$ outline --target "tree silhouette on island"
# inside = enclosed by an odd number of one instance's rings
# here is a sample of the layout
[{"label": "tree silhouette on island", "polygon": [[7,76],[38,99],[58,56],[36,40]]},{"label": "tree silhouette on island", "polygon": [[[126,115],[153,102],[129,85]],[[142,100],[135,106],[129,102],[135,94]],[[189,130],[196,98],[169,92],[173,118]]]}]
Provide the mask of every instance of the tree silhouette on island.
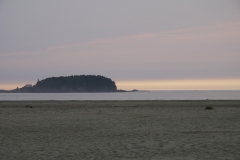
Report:
[{"label": "tree silhouette on island", "polygon": [[31,85],[27,85],[21,88],[18,88],[7,92],[20,93],[59,93],[80,92],[124,92],[124,90],[117,90],[117,87],[114,81],[109,78],[99,75],[73,75],[75,76],[70,76],[62,77],[64,76],[47,78],[42,80],[38,80],[36,84],[32,86]]}]

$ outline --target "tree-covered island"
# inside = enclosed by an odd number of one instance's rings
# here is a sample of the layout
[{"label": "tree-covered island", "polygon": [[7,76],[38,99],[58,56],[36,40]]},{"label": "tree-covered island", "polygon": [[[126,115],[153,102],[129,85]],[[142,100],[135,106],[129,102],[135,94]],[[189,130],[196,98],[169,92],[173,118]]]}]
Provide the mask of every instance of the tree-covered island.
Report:
[{"label": "tree-covered island", "polygon": [[70,76],[62,77],[64,76],[59,77],[55,77],[47,78],[42,80],[38,80],[36,84],[32,86],[31,85],[27,85],[21,88],[18,88],[10,91],[8,92],[21,93],[57,93],[78,92],[120,92],[124,90],[117,90],[117,87],[114,81],[109,78],[107,78],[103,76],[97,75],[98,76],[92,75],[73,75],[75,76]]}]

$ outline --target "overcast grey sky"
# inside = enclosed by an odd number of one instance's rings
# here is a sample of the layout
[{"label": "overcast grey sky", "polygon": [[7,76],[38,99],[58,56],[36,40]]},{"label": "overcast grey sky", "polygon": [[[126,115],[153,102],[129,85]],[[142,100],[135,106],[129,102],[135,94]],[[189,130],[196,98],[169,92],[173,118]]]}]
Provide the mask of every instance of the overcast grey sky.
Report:
[{"label": "overcast grey sky", "polygon": [[173,0],[169,1],[153,0],[91,0],[20,0],[0,0],[0,84],[28,83],[51,76],[60,76],[88,74],[95,74],[107,76],[117,81],[128,80],[205,79],[223,79],[240,78],[240,0]]}]

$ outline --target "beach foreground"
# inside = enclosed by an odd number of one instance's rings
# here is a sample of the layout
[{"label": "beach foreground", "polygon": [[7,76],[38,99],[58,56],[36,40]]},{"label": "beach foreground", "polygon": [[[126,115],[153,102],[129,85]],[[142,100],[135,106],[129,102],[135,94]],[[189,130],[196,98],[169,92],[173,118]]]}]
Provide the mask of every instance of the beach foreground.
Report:
[{"label": "beach foreground", "polygon": [[[164,159],[205,159],[240,159],[240,101],[215,101],[206,100],[202,101],[0,101],[0,160],[23,159],[99,159],[110,160],[115,159],[119,160],[126,159],[149,159],[153,160]],[[211,106],[214,110],[205,110],[205,106]]]}]

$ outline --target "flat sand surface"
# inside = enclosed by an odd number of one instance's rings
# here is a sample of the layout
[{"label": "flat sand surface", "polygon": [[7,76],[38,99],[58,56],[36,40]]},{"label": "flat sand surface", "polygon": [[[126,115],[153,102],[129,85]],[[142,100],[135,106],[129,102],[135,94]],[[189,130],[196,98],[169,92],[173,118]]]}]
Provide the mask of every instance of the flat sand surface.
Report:
[{"label": "flat sand surface", "polygon": [[[207,100],[203,101],[9,101],[0,101],[0,160],[17,160],[22,159],[26,160],[53,159],[69,159],[123,160],[127,159],[146,160],[154,160],[167,159],[180,160],[187,159],[191,160],[198,159],[206,160],[227,159],[240,159],[240,101],[214,101]],[[205,110],[205,106],[212,106],[214,110]],[[33,106],[31,108],[25,106],[27,105]]]}]

